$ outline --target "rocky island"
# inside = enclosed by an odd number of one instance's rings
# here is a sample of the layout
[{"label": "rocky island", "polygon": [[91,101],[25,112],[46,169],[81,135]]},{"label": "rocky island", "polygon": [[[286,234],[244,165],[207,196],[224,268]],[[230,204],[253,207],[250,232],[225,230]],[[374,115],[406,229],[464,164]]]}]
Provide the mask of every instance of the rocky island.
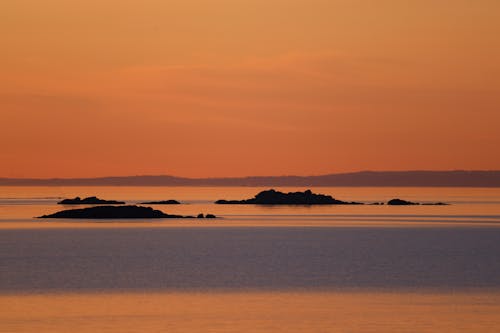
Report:
[{"label": "rocky island", "polygon": [[272,189],[258,193],[253,199],[237,200],[219,200],[214,203],[219,204],[246,204],[269,205],[346,205],[350,204],[355,205],[360,205],[363,203],[353,202],[347,202],[335,199],[329,195],[317,194],[311,192],[311,190],[307,190],[303,192],[294,192],[284,193]]},{"label": "rocky island", "polygon": [[[187,216],[167,214],[159,210],[155,210],[150,207],[128,205],[126,206],[99,206],[80,209],[73,209],[60,211],[53,214],[41,216],[37,218],[54,218],[77,219],[152,219],[175,218],[197,218],[194,216]],[[216,216],[209,214],[204,218],[215,218]],[[202,218],[199,215],[198,218]]]},{"label": "rocky island", "polygon": [[161,205],[167,205],[182,204],[179,201],[175,200],[165,200],[161,201],[152,201],[139,203],[142,204]]},{"label": "rocky island", "polygon": [[106,200],[100,199],[94,196],[90,197],[89,197],[82,199],[78,197],[71,199],[65,199],[59,202],[58,203],[58,204],[67,205],[102,205],[100,204],[106,205],[121,204],[125,204],[125,202],[113,200]]}]

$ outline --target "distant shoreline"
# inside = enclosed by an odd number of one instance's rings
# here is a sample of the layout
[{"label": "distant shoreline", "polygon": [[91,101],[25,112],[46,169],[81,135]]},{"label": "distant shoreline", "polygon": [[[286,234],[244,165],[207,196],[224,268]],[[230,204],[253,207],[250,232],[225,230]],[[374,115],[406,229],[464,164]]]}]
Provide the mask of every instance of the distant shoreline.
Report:
[{"label": "distant shoreline", "polygon": [[57,178],[47,179],[25,178],[0,178],[0,186],[182,186],[205,187],[259,187],[263,186],[286,187],[411,187],[500,187],[500,171],[458,171],[368,171],[311,176],[264,176],[220,178],[188,178],[165,175],[147,176],[104,177],[94,178]]}]

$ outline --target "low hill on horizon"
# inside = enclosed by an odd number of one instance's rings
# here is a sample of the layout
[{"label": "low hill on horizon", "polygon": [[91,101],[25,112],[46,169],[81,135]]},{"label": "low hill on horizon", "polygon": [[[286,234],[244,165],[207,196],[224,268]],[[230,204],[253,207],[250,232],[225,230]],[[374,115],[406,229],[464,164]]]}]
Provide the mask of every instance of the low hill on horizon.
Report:
[{"label": "low hill on horizon", "polygon": [[134,176],[87,178],[58,178],[46,179],[24,178],[0,178],[0,186],[274,186],[278,187],[293,186],[305,187],[340,186],[352,187],[356,186],[391,187],[480,187],[500,187],[500,171],[458,171],[366,171],[347,173],[342,173],[314,176],[265,176],[218,178],[188,178],[165,175],[147,176]]}]

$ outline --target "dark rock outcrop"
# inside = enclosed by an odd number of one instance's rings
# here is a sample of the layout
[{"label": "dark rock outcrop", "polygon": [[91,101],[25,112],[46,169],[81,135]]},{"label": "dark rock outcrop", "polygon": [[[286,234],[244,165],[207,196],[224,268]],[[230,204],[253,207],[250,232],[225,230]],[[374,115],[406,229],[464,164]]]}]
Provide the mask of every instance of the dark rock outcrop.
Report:
[{"label": "dark rock outcrop", "polygon": [[106,200],[100,199],[94,196],[93,197],[89,197],[82,199],[79,197],[77,197],[73,199],[65,199],[59,202],[58,203],[58,204],[67,205],[98,205],[103,204],[107,205],[118,204],[125,204],[125,202],[112,200]]},{"label": "dark rock outcrop", "polygon": [[296,192],[284,193],[272,189],[258,193],[253,199],[239,200],[219,200],[214,203],[219,204],[246,204],[269,205],[335,205],[358,204],[363,204],[356,202],[347,202],[338,200],[328,195],[319,194],[315,194],[308,190],[304,192]]},{"label": "dark rock outcrop", "polygon": [[166,200],[162,201],[157,201],[143,202],[139,204],[142,204],[159,205],[171,205],[180,204],[180,202],[175,200]]},{"label": "dark rock outcrop", "polygon": [[172,215],[166,214],[159,210],[155,210],[151,207],[147,207],[131,205],[125,206],[99,206],[80,209],[63,210],[53,214],[40,216],[39,218],[56,218],[79,219],[131,219],[138,218],[142,219],[157,218],[195,218],[192,216]]}]

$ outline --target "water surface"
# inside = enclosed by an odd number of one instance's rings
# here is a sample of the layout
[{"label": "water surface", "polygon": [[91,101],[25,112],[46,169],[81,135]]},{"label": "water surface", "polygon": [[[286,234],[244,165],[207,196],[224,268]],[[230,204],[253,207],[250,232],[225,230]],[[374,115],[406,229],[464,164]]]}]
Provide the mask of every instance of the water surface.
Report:
[{"label": "water surface", "polygon": [[[312,190],[344,200],[369,202],[386,201],[395,197],[422,202],[444,201],[453,204],[449,206],[279,206],[222,206],[212,204],[217,199],[242,199],[251,197],[263,188],[59,187],[0,187],[0,332],[225,332],[496,332],[500,322],[500,189],[420,188],[321,188]],[[71,220],[40,220],[33,217],[68,208],[55,204],[61,197],[93,196],[136,203],[151,200],[178,199],[186,204],[154,207],[173,214],[214,213],[222,218],[215,220],[113,220],[109,221]],[[305,190],[300,187],[279,190]]]}]

